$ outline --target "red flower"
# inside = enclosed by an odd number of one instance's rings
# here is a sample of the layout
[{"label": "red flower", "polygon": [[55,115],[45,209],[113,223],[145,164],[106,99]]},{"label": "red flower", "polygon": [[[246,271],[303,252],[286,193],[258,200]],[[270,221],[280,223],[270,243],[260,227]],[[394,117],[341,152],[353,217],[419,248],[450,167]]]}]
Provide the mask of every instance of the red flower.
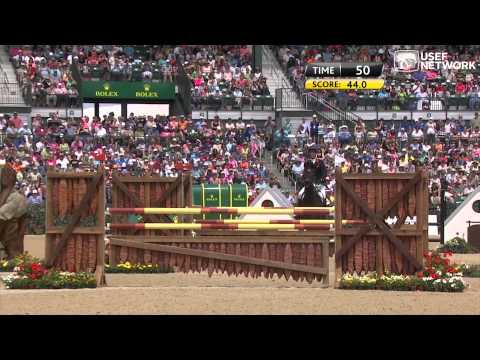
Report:
[{"label": "red flower", "polygon": [[431,277],[434,279],[438,279],[439,276],[435,273],[434,273],[430,275],[432,276]]},{"label": "red flower", "polygon": [[439,256],[435,256],[434,261],[435,264],[440,264],[441,262],[441,260]]}]

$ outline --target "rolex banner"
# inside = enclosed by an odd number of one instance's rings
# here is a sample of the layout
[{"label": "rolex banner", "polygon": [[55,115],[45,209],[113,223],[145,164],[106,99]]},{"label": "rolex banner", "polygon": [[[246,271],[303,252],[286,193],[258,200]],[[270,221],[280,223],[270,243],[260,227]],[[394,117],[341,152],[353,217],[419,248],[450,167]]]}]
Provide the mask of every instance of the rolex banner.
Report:
[{"label": "rolex banner", "polygon": [[81,93],[83,98],[120,100],[127,99],[150,100],[159,100],[166,101],[175,99],[175,84],[170,82],[156,83],[120,81],[82,81],[81,88]]}]

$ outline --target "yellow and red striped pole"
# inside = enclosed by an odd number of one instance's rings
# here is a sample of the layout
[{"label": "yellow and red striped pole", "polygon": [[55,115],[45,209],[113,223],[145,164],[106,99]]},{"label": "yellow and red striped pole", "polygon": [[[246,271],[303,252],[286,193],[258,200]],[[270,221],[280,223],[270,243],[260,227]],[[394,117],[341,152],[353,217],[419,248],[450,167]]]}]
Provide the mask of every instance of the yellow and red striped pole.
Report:
[{"label": "yellow and red striped pole", "polygon": [[182,215],[196,215],[218,213],[237,215],[254,214],[267,214],[290,215],[333,215],[335,208],[333,207],[294,207],[290,208],[252,207],[205,207],[201,208],[111,208],[107,210],[110,214],[147,214]]},{"label": "yellow and red striped pole", "polygon": [[[305,224],[326,225],[335,224],[335,220],[331,219],[317,219],[295,220],[278,220],[248,219],[234,219],[230,220],[228,219],[226,220],[196,220],[195,223],[206,224]],[[362,220],[342,220],[342,224],[346,225],[349,224],[363,224],[366,222]]]},{"label": "yellow and red striped pole", "polygon": [[226,230],[236,230],[240,229],[259,230],[332,230],[334,225],[322,224],[251,224],[253,223],[245,224],[211,224],[189,223],[139,223],[137,224],[110,224],[110,229],[115,229],[128,230],[132,229],[141,230],[207,230],[211,229]]}]

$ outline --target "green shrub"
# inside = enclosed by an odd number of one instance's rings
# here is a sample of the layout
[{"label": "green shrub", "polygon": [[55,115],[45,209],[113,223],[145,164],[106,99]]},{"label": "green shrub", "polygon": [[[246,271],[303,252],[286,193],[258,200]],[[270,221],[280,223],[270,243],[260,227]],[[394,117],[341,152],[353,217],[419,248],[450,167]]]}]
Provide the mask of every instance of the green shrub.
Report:
[{"label": "green shrub", "polygon": [[464,264],[460,267],[463,274],[466,277],[480,277],[480,265],[468,265]]},{"label": "green shrub", "polygon": [[449,252],[462,254],[473,253],[478,253],[479,251],[468,243],[462,238],[458,237],[454,237],[454,238],[448,241],[442,246],[437,249],[440,252]]}]

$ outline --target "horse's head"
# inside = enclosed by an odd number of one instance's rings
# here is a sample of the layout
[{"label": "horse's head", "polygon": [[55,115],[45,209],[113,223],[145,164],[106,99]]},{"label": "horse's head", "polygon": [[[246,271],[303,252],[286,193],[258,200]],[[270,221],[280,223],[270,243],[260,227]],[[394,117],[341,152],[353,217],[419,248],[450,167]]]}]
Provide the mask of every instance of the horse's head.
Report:
[{"label": "horse's head", "polygon": [[314,169],[310,167],[306,167],[304,170],[303,177],[303,182],[305,187],[307,188],[313,187],[313,186],[315,182],[315,174]]}]

